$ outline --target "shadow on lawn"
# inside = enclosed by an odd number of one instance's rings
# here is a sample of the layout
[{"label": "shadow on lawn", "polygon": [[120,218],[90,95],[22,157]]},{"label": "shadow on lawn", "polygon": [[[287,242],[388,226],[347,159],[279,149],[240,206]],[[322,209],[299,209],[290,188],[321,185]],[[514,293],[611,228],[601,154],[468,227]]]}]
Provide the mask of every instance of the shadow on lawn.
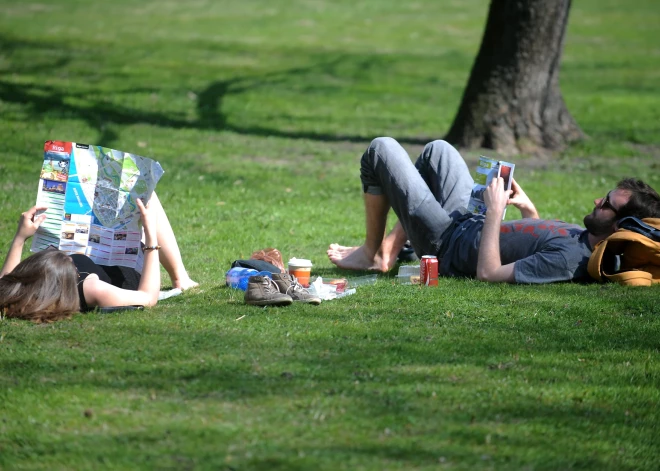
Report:
[{"label": "shadow on lawn", "polygon": [[[265,395],[277,395],[306,388],[305,383],[312,382],[329,396],[356,393],[355,382],[375,388],[400,387],[414,389],[419,385],[434,384],[445,386],[467,383],[482,377],[516,379],[554,387],[564,384],[572,389],[614,387],[618,385],[644,386],[650,378],[633,370],[623,369],[597,374],[602,366],[609,368],[632,352],[651,352],[657,350],[657,341],[648,324],[625,324],[604,313],[602,319],[585,317],[579,325],[573,325],[574,312],[557,313],[551,323],[539,323],[533,318],[502,322],[495,319],[485,323],[433,320],[428,317],[418,320],[406,313],[383,313],[377,306],[365,304],[358,313],[334,314],[326,312],[310,315],[307,331],[289,333],[286,319],[248,327],[228,324],[221,328],[182,330],[178,324],[138,325],[131,329],[131,337],[150,339],[138,349],[134,340],[125,338],[126,327],[110,323],[102,326],[104,348],[96,353],[92,363],[84,352],[94,344],[94,331],[79,332],[76,324],[65,325],[54,345],[71,344],[72,354],[49,356],[42,359],[6,357],[1,361],[2,369],[15,384],[34,381],[35,376],[54,377],[60,385],[89,385],[97,388],[158,390],[192,399],[216,398],[230,401]],[[609,312],[625,314],[630,303],[625,299],[609,299]],[[529,303],[542,312],[549,312],[556,304]],[[352,322],[357,316],[373,329],[356,328]],[[520,303],[513,310],[527,312],[527,306]],[[564,370],[568,361],[573,365],[569,371]],[[21,340],[6,338],[5,344]],[[91,369],[94,375],[83,374]],[[264,327],[269,333],[259,333]]]},{"label": "shadow on lawn", "polygon": [[[218,312],[200,312],[199,324],[181,325],[178,315],[155,324],[132,324],[131,336],[147,340],[136,347],[135,339],[126,339],[126,325],[94,322],[61,324],[26,345],[20,336],[5,337],[4,344],[18,353],[0,363],[0,389],[53,393],[59,391],[94,391],[91,407],[102,421],[116,413],[102,403],[106,394],[126,403],[127,410],[135,400],[146,413],[158,414],[161,408],[208,421],[197,431],[175,432],[161,440],[194,446],[201,433],[205,442],[230,440],[226,426],[256,417],[269,421],[269,427],[286,429],[298,437],[327,437],[321,445],[295,447],[284,440],[274,440],[252,458],[237,459],[255,469],[295,469],[298,453],[315,458],[340,454],[346,461],[377,460],[432,466],[442,456],[448,463],[464,461],[540,460],[552,468],[579,467],[608,467],[612,454],[593,455],[594,447],[647,451],[650,445],[642,436],[655,428],[655,415],[642,413],[653,388],[654,370],[642,365],[633,370],[618,365],[631,354],[656,351],[657,343],[647,326],[618,321],[615,316],[625,316],[631,305],[630,292],[616,290],[593,302],[609,303],[601,318],[612,325],[599,324],[600,314],[554,313],[554,330],[532,318],[516,318],[516,329],[494,318],[485,325],[471,323],[471,328],[451,323],[429,328],[430,316],[418,319],[381,312],[374,303],[361,308],[362,322],[375,327],[365,332],[351,323],[358,313],[307,311],[308,327],[292,330],[286,311],[262,313],[273,321],[238,326],[234,323],[207,324],[205,317],[218,317]],[[132,431],[132,443],[161,441],[151,430]],[[557,305],[530,301],[511,307],[524,312],[532,306],[546,314]],[[566,287],[565,303],[580,295],[580,288]],[[253,435],[255,429],[240,425],[237,434]],[[39,345],[39,357],[19,353]],[[527,343],[524,339],[544,335],[543,342]],[[104,449],[104,439],[95,436],[98,451]],[[128,444],[126,453],[144,453]],[[584,322],[571,328],[577,314]],[[647,291],[641,295],[646,303],[653,293]]]},{"label": "shadow on lawn", "polygon": [[[313,74],[341,74],[336,69],[349,59],[342,55],[308,67],[295,67],[279,72],[214,81],[197,94],[197,120],[189,120],[186,116],[169,113],[152,112],[120,105],[103,99],[104,92],[77,92],[41,83],[24,83],[0,79],[0,100],[26,106],[35,118],[48,114],[58,117],[83,120],[91,127],[99,130],[100,135],[94,143],[109,147],[120,137],[109,126],[143,124],[176,129],[188,129],[226,131],[248,136],[277,137],[325,142],[344,142],[367,143],[375,136],[338,134],[301,131],[287,131],[266,126],[242,126],[230,123],[229,118],[223,110],[223,100],[230,95],[237,95],[274,84],[295,83],[297,77]],[[73,61],[62,45],[16,40],[0,35],[0,50],[13,51],[24,50],[53,51],[53,57],[41,62],[36,58],[32,63],[11,69],[16,74],[34,75],[45,78],[48,73],[65,67]],[[399,141],[404,144],[426,144],[433,137],[400,137]],[[354,64],[356,68],[371,69],[379,59],[373,57]],[[147,84],[139,89],[144,93],[156,94],[161,90],[158,84]],[[76,61],[93,60],[91,51],[89,59],[77,57]],[[113,95],[121,95],[122,91],[115,91]],[[128,92],[135,92],[136,88],[131,88]]]},{"label": "shadow on lawn", "polygon": [[[189,357],[168,366],[136,364],[136,369],[119,371],[98,360],[93,364],[80,365],[80,372],[72,377],[63,366],[48,361],[42,374],[61,378],[53,385],[36,376],[31,379],[51,393],[61,387],[79,392],[91,387],[95,396],[80,404],[81,409],[93,406],[96,422],[116,421],[122,417],[111,405],[102,405],[106,393],[126,402],[125,409],[131,411],[136,403],[141,417],[159,413],[159,407],[176,417],[186,417],[189,422],[202,418],[205,424],[177,429],[179,420],[165,426],[169,430],[137,428],[128,432],[131,438],[124,443],[123,434],[76,436],[78,444],[94,439],[93,453],[103,454],[111,451],[118,441],[124,444],[124,452],[143,459],[145,451],[139,447],[145,441],[153,444],[155,454],[163,442],[180,454],[194,447],[197,459],[209,458],[209,454],[228,453],[222,444],[247,443],[246,436],[257,435],[265,420],[272,431],[279,428],[287,431],[279,439],[273,435],[265,449],[251,444],[248,449],[259,449],[254,458],[236,457],[238,462],[248,462],[251,469],[296,469],[303,456],[333,460],[338,455],[345,461],[378,460],[431,466],[443,457],[448,463],[467,460],[490,462],[493,458],[520,460],[533,456],[554,468],[565,468],[579,464],[600,468],[608,458],[586,453],[594,448],[593,430],[602,430],[596,441],[605,445],[616,438],[616,446],[631,450],[639,447],[639,435],[654,428],[653,417],[623,417],[628,402],[624,400],[616,407],[610,402],[579,400],[570,396],[546,399],[538,391],[542,386],[537,383],[507,390],[513,379],[480,382],[484,375],[474,370],[474,379],[458,385],[436,375],[393,374],[390,383],[378,376],[355,375],[354,365],[363,355],[387,356],[389,348],[357,347],[353,344],[346,356],[326,364],[314,374],[295,373],[290,376],[256,371],[244,362],[228,362],[220,357],[217,362],[186,372],[196,359]],[[556,391],[584,390],[588,386],[578,382],[561,381],[554,384]],[[416,362],[419,351],[411,353],[405,345],[398,353],[400,362]],[[213,450],[199,450],[199,443],[215,443]],[[19,368],[34,373],[34,364],[22,363]],[[17,394],[23,385],[19,383],[8,386]],[[293,434],[298,440],[298,446],[286,440]],[[315,446],[308,445],[323,436],[327,437]],[[3,371],[16,371],[17,366],[3,367]],[[569,429],[565,437],[560,437],[561,429]],[[244,445],[233,453],[245,452]],[[437,397],[431,397],[430,391],[438,391]],[[564,445],[568,452],[557,452]],[[273,404],[278,404],[279,412],[273,410]]]}]

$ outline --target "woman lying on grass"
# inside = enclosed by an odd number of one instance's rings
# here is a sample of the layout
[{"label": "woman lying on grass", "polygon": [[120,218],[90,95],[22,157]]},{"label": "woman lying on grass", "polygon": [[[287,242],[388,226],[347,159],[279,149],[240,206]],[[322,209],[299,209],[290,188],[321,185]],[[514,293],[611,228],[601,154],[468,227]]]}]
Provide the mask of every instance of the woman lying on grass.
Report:
[{"label": "woman lying on grass", "polygon": [[169,274],[173,288],[186,289],[197,286],[185,269],[172,228],[157,196],[154,192],[146,206],[138,199],[137,204],[140,211],[144,232],[144,262],[142,275],[130,268],[98,265],[85,255],[75,254],[70,256],[56,249],[43,250],[20,262],[22,250],[26,241],[34,235],[40,225],[46,218],[45,213],[36,217],[37,212],[47,208],[34,206],[20,216],[18,227],[0,274],[0,313],[7,317],[27,319],[37,322],[50,322],[69,317],[76,312],[85,312],[97,307],[141,305],[152,306],[157,303],[160,290],[160,262]]}]

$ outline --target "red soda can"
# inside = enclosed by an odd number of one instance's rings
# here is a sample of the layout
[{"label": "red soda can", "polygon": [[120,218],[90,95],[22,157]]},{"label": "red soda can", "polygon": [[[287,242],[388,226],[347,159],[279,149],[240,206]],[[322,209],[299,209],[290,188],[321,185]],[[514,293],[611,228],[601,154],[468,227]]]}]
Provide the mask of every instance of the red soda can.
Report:
[{"label": "red soda can", "polygon": [[438,286],[438,260],[436,256],[430,255],[423,255],[420,264],[420,284],[428,286]]}]

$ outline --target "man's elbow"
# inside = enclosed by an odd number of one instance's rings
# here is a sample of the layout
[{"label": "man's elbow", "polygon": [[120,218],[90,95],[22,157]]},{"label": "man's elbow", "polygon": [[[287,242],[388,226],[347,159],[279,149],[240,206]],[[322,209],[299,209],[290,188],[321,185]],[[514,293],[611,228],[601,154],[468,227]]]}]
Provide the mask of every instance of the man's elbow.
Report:
[{"label": "man's elbow", "polygon": [[509,270],[494,270],[478,269],[476,274],[476,278],[480,281],[492,283],[512,282],[516,281],[514,279],[513,272],[509,272]]},{"label": "man's elbow", "polygon": [[485,282],[493,282],[495,281],[493,275],[487,270],[482,269],[478,269],[476,275],[477,280]]}]

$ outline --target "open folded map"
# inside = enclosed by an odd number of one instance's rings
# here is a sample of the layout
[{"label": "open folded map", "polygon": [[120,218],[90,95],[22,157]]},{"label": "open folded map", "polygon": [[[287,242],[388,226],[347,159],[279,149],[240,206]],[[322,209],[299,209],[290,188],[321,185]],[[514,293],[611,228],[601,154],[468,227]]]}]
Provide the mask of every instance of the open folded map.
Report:
[{"label": "open folded map", "polygon": [[125,152],[94,145],[57,141],[46,141],[44,147],[44,158],[37,197],[37,206],[47,206],[47,217],[35,235],[31,248],[34,253],[52,246],[69,254],[78,253],[85,254],[98,264],[130,267],[141,271],[142,263],[140,215],[136,202],[137,197],[147,202],[164,172],[160,164],[154,160]]}]

